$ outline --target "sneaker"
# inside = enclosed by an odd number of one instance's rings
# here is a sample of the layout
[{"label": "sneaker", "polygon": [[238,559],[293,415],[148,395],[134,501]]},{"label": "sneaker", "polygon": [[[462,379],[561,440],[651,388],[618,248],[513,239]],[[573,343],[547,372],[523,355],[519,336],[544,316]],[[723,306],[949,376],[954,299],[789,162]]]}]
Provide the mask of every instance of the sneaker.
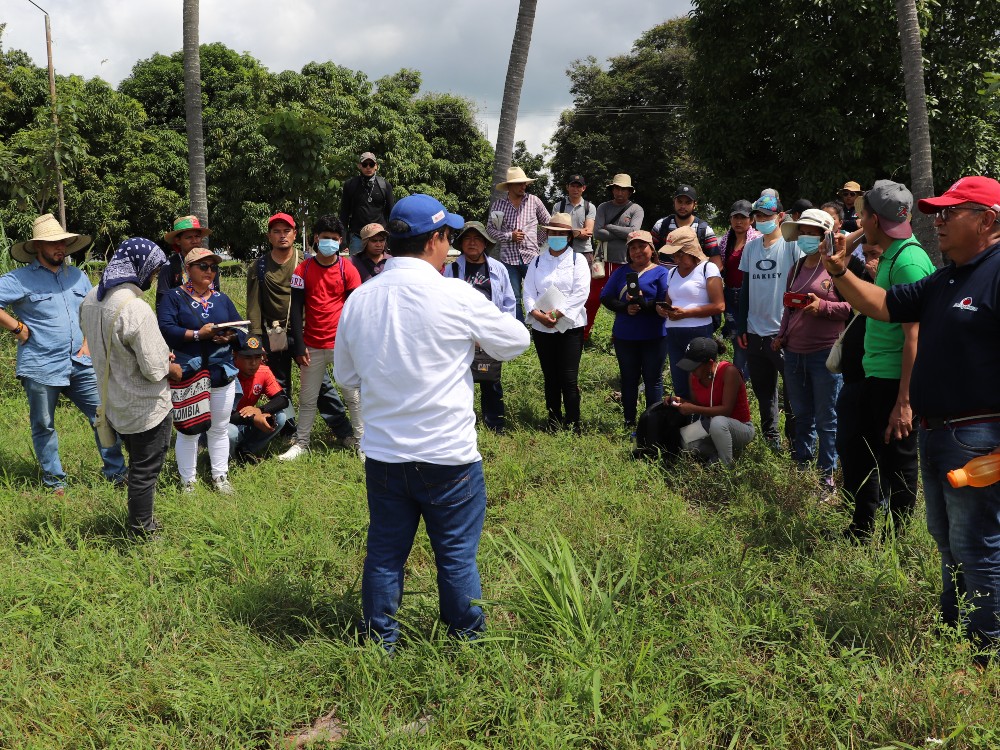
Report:
[{"label": "sneaker", "polygon": [[295,443],[284,453],[279,456],[279,460],[286,461],[292,461],[297,459],[307,452],[307,449],[297,443]]},{"label": "sneaker", "polygon": [[197,480],[189,480],[191,481],[182,482],[181,491],[186,494],[190,494],[194,492],[197,484]]},{"label": "sneaker", "polygon": [[65,496],[66,492],[65,486],[61,485],[53,488],[51,493],[56,497],[61,497]]},{"label": "sneaker", "polygon": [[821,481],[821,497],[820,502],[829,504],[834,503],[839,500],[839,493],[833,476],[824,476]]},{"label": "sneaker", "polygon": [[235,490],[228,479],[228,475],[224,474],[213,479],[213,485],[215,490],[221,494],[226,495],[231,495],[235,494]]}]

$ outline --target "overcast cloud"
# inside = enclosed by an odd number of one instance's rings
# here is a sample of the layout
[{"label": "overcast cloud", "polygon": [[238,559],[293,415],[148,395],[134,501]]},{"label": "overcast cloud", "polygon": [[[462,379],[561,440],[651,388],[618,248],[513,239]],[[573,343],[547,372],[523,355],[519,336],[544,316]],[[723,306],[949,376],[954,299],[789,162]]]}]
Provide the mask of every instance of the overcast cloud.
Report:
[{"label": "overcast cloud", "polygon": [[[363,72],[373,79],[405,67],[421,71],[424,90],[464,95],[475,102],[491,142],[495,142],[503,86],[518,9],[518,0],[270,0],[201,0],[200,34],[202,43],[219,41],[240,52],[249,52],[272,71],[299,70],[306,62],[328,60]],[[571,104],[565,72],[572,60],[592,55],[602,60],[628,51],[639,34],[661,21],[690,11],[689,0],[640,0],[630,4],[576,0],[539,0],[520,106],[516,137],[536,152],[552,134],[559,112]],[[37,0],[51,16],[54,63],[59,75],[99,76],[115,86],[128,75],[135,62],[157,53],[170,54],[182,48],[182,0]],[[2,0],[0,23],[7,23],[2,46],[25,50],[39,66],[46,66],[44,15],[26,0]]]}]

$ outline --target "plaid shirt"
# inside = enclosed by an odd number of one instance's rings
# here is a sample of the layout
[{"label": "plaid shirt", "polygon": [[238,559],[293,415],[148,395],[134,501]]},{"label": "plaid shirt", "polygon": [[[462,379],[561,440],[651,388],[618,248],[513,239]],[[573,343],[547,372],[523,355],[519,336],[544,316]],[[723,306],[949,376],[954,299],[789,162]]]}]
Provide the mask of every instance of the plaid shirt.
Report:
[{"label": "plaid shirt", "polygon": [[[536,195],[526,194],[519,207],[515,207],[506,196],[498,199],[491,205],[487,231],[491,238],[499,242],[501,261],[510,265],[528,264],[538,255],[540,243],[547,241],[547,232],[539,229],[539,225],[547,224],[552,218],[542,201]],[[518,244],[511,239],[512,231],[521,229],[525,235],[524,240]]]}]

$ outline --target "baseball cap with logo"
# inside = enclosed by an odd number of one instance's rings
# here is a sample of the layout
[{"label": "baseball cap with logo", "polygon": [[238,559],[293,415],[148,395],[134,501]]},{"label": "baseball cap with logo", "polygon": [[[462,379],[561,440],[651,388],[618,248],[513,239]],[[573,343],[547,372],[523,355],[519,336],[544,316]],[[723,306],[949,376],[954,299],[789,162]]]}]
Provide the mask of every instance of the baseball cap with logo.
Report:
[{"label": "baseball cap with logo", "polygon": [[235,353],[239,355],[247,357],[256,356],[263,356],[265,352],[260,338],[253,335],[249,335]]},{"label": "baseball cap with logo", "polygon": [[277,213],[268,218],[268,228],[274,223],[278,221],[283,221],[290,225],[293,229],[296,227],[295,221],[293,217],[286,213]]},{"label": "baseball cap with logo", "polygon": [[969,176],[961,178],[940,196],[922,199],[918,202],[918,208],[923,213],[936,213],[939,209],[959,205],[963,203],[974,203],[987,206],[1000,212],[1000,182],[994,179],[982,176]]},{"label": "baseball cap with logo", "polygon": [[582,175],[578,174],[570,175],[566,182],[567,185],[577,183],[585,187],[587,186],[586,179]]},{"label": "baseball cap with logo", "polygon": [[777,198],[773,195],[762,195],[752,204],[751,209],[753,213],[760,213],[766,216],[771,216],[780,212],[781,208]]},{"label": "baseball cap with logo", "polygon": [[696,191],[692,186],[683,184],[678,186],[674,194],[674,198],[685,196],[696,202],[699,199]]},{"label": "baseball cap with logo", "polygon": [[358,163],[361,164],[369,160],[378,164],[375,154],[369,151],[361,154],[358,160]]},{"label": "baseball cap with logo", "polygon": [[692,340],[685,349],[683,357],[676,365],[684,371],[691,372],[701,365],[711,360],[716,359],[719,355],[719,351],[718,346],[712,338],[704,337],[699,337]]},{"label": "baseball cap with logo", "polygon": [[[405,197],[394,204],[389,220],[391,237],[401,239],[413,237],[433,231],[446,226],[456,230],[462,229],[465,223],[464,219],[459,215],[451,213],[436,199],[429,195],[416,193]],[[407,226],[406,231],[392,231],[392,225],[397,221],[404,222]]]},{"label": "baseball cap with logo", "polygon": [[864,204],[880,218],[879,227],[885,234],[894,239],[906,239],[912,235],[912,228],[910,222],[913,203],[913,196],[905,185],[888,180],[879,180],[874,183],[873,188],[864,194]]}]

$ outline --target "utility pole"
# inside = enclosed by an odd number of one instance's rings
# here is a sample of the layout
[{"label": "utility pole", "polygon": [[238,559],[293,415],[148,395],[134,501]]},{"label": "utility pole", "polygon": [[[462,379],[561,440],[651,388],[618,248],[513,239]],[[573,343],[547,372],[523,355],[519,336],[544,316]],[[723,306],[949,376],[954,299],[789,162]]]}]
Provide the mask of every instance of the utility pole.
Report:
[{"label": "utility pole", "polygon": [[56,92],[52,48],[50,17],[47,11],[32,0],[27,1],[44,13],[45,19],[45,25],[47,52],[48,74],[52,115],[52,121],[55,135],[54,152],[53,156],[56,175],[58,200],[59,221],[65,231],[66,227],[65,203],[63,185],[58,155],[59,148],[58,119],[56,104]]}]

